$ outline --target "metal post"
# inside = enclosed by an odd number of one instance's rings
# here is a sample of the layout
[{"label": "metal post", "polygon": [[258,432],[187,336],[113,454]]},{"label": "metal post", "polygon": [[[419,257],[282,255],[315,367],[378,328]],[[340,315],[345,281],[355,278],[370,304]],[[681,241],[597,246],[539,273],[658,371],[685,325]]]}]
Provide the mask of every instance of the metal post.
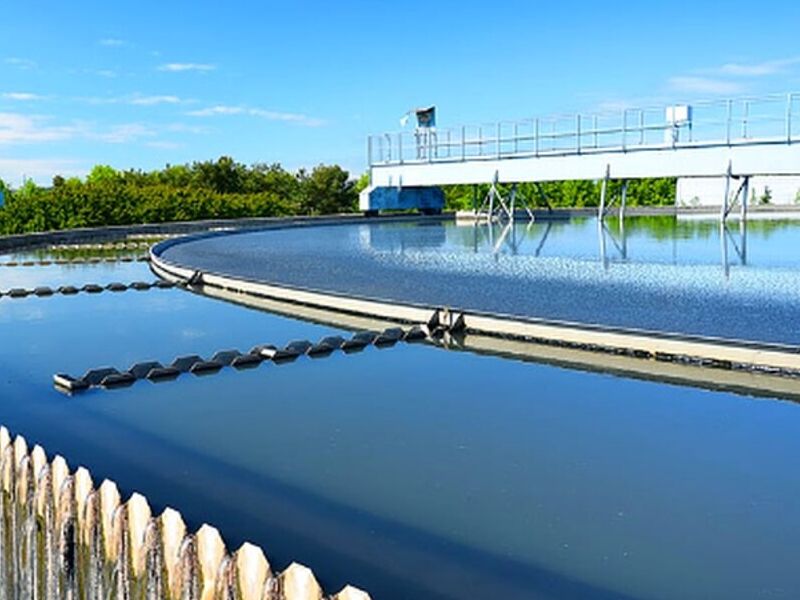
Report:
[{"label": "metal post", "polygon": [[594,148],[597,149],[598,147],[598,117],[595,113],[595,115],[593,115],[593,124],[594,136],[593,134],[594,140]]},{"label": "metal post", "polygon": [[447,154],[447,158],[450,159],[451,157],[451,131],[452,130],[448,129],[446,134]]},{"label": "metal post", "polygon": [[576,117],[576,141],[577,153],[580,154],[581,152],[581,117],[579,113]]},{"label": "metal post", "polygon": [[743,109],[742,132],[742,136],[745,140],[748,135],[747,129],[749,114],[749,102],[745,100]]},{"label": "metal post", "polygon": [[495,194],[498,192],[496,187],[498,179],[498,173],[496,172],[491,186],[489,192],[489,209],[487,217],[490,223],[493,217],[494,209],[494,204]]},{"label": "metal post", "polygon": [[388,134],[386,134],[387,152],[387,162],[392,162],[392,149],[391,136]]},{"label": "metal post", "polygon": [[401,164],[402,165],[404,161],[403,154],[402,137],[402,133],[398,133],[397,136],[398,159],[400,165]]},{"label": "metal post", "polygon": [[607,187],[610,176],[610,165],[607,165],[606,172],[604,177],[602,181],[601,192],[600,204],[598,208],[598,219],[601,223],[603,221],[605,214],[605,207],[606,201]]},{"label": "metal post", "polygon": [[513,183],[510,195],[510,202],[509,219],[510,223],[513,223],[515,216],[515,206],[517,190],[517,183]]},{"label": "metal post", "polygon": [[792,101],[793,97],[791,93],[787,94],[786,111],[786,133],[787,143],[791,143],[792,139]]},{"label": "metal post", "polygon": [[367,144],[368,166],[372,167],[373,163],[373,151],[372,136],[368,136],[367,139]]},{"label": "metal post", "polygon": [[742,195],[740,201],[740,221],[744,221],[747,217],[748,204],[749,188],[749,176],[745,176],[742,184],[741,191]]},{"label": "metal post", "polygon": [[539,132],[540,125],[539,118],[534,119],[534,129],[535,151],[535,156],[539,156],[540,145]]},{"label": "metal post", "polygon": [[623,152],[626,148],[627,126],[627,109],[622,111],[622,117],[623,123],[622,130],[622,146]]},{"label": "metal post", "polygon": [[726,137],[726,141],[727,145],[730,145],[731,137],[731,132],[732,110],[732,100],[728,100],[727,102]]},{"label": "metal post", "polygon": [[501,158],[501,124],[502,123],[498,122],[496,128],[496,152],[497,158]]},{"label": "metal post", "polygon": [[519,145],[518,124],[516,121],[514,124],[514,154],[518,154],[519,149]]},{"label": "metal post", "polygon": [[625,217],[626,204],[628,181],[624,180],[622,184],[621,192],[621,196],[620,200],[621,200],[619,211],[619,217],[620,221],[623,221]]},{"label": "metal post", "polygon": [[478,129],[478,140],[479,156],[483,156],[483,140],[482,131],[482,127],[481,125]]},{"label": "metal post", "polygon": [[640,146],[645,144],[645,139],[644,116],[644,110],[640,109],[639,112],[639,118],[640,140]]},{"label": "metal post", "polygon": [[726,176],[724,196],[722,205],[721,209],[720,218],[721,223],[724,224],[726,218],[728,213],[728,209],[730,186],[732,170],[732,163],[729,161],[728,167],[726,172]]},{"label": "metal post", "polygon": [[466,127],[462,125],[461,130],[461,159],[463,162],[466,158]]}]

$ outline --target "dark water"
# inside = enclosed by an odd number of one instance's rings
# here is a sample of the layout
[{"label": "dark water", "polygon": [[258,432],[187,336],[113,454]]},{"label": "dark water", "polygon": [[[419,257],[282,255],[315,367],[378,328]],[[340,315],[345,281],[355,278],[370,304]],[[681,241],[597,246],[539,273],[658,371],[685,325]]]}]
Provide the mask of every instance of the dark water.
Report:
[{"label": "dark water", "polygon": [[211,238],[175,245],[163,252],[166,259],[195,268],[297,286],[377,298],[552,319],[738,339],[800,344],[800,249],[800,221],[752,221],[743,233],[736,223],[721,231],[717,222],[680,222],[671,217],[626,219],[623,230],[617,220],[600,227],[595,219],[529,225],[521,222],[506,232],[502,226],[458,226],[454,223],[354,225],[248,233]]},{"label": "dark water", "polygon": [[[0,301],[0,423],[102,477],[114,478],[126,492],[141,491],[159,508],[173,506],[195,525],[205,520],[218,527],[232,547],[247,539],[263,546],[277,569],[296,559],[312,567],[329,591],[348,581],[370,591],[374,598],[796,598],[800,593],[798,534],[800,530],[799,411],[796,404],[621,378],[413,345],[298,362],[159,384],[143,382],[119,391],[94,391],[70,398],[53,391],[50,378],[56,370],[77,373],[100,364],[124,367],[139,359],[171,360],[174,356],[328,335],[336,330],[253,311],[173,289],[150,292]],[[111,279],[148,279],[146,265],[123,266]],[[98,278],[94,267],[71,278]]]}]

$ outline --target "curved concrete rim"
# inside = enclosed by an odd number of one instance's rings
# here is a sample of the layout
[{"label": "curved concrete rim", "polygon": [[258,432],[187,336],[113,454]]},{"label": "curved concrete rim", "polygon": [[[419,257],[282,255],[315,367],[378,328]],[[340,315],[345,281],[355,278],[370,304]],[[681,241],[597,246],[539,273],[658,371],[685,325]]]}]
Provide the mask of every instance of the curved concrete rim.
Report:
[{"label": "curved concrete rim", "polygon": [[[210,232],[167,240],[152,247],[150,251],[150,268],[159,276],[169,280],[217,288],[241,294],[328,310],[345,314],[405,323],[439,324],[446,329],[458,326],[474,334],[616,353],[632,354],[643,358],[694,362],[717,367],[753,369],[781,375],[800,375],[800,348],[795,346],[695,336],[549,320],[411,303],[402,303],[389,299],[357,296],[236,277],[222,273],[197,270],[162,258],[163,251],[172,246],[212,236],[233,235],[258,230],[282,229],[318,225],[350,224],[344,220],[328,223],[283,223],[279,226],[222,232]],[[371,222],[369,219],[358,219],[359,223]]]}]

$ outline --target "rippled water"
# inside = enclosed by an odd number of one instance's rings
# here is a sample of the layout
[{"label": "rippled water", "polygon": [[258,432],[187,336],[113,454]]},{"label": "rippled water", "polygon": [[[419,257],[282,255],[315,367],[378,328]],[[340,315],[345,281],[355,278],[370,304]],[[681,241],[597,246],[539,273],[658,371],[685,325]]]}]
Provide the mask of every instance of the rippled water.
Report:
[{"label": "rippled water", "polygon": [[200,269],[298,286],[385,299],[508,314],[701,335],[795,344],[800,343],[800,329],[790,324],[800,322],[800,221],[753,221],[743,230],[736,223],[722,230],[716,222],[681,222],[669,217],[641,217],[599,225],[595,218],[562,222],[518,223],[513,227],[448,223],[343,225],[301,230],[262,231],[202,239],[168,248],[164,253],[166,259]]}]

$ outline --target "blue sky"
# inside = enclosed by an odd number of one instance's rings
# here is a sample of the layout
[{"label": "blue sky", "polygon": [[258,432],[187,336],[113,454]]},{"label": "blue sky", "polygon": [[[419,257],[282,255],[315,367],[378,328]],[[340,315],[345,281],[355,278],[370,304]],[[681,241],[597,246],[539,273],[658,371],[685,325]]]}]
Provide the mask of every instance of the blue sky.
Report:
[{"label": "blue sky", "polygon": [[365,169],[365,135],[398,128],[398,118],[412,106],[437,103],[439,126],[619,107],[627,105],[770,92],[800,91],[800,2],[637,2],[633,3],[473,1],[447,2],[302,2],[62,1],[6,0],[0,32],[0,177],[17,186],[24,174],[44,184],[56,173],[81,175],[97,163],[145,169],[230,155],[242,162],[280,162],[290,169],[335,161],[356,174]]}]

